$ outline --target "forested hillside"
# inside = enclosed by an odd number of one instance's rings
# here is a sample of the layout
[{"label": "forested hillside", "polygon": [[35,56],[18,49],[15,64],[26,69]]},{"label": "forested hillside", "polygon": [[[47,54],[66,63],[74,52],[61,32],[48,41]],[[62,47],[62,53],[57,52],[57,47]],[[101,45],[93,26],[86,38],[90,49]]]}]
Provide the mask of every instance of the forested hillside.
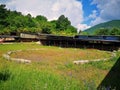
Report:
[{"label": "forested hillside", "polygon": [[35,17],[33,17],[29,14],[27,15],[23,15],[21,12],[13,11],[6,9],[6,5],[0,5],[0,35],[6,34],[10,35],[14,34],[15,35],[19,34],[20,32],[33,33],[43,33],[50,34],[67,35],[73,35],[77,33],[77,29],[71,25],[71,23],[68,19],[68,18],[63,15],[62,15],[56,20],[50,21],[49,22],[45,16],[39,15]]},{"label": "forested hillside", "polygon": [[97,35],[120,35],[120,20],[113,20],[108,22],[107,22],[96,25],[84,31],[83,30],[83,34]]}]

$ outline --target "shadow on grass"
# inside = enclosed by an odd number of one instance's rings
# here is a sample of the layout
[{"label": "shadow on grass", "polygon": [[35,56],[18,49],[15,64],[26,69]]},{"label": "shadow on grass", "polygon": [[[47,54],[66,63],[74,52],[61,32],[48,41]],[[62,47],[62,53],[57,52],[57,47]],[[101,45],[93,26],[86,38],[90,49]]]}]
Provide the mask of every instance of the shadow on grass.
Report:
[{"label": "shadow on grass", "polygon": [[106,76],[97,88],[97,90],[120,90],[120,56],[114,65]]},{"label": "shadow on grass", "polygon": [[0,71],[0,82],[3,81],[5,81],[9,79],[11,75],[11,72],[7,69],[3,69],[5,70]]}]

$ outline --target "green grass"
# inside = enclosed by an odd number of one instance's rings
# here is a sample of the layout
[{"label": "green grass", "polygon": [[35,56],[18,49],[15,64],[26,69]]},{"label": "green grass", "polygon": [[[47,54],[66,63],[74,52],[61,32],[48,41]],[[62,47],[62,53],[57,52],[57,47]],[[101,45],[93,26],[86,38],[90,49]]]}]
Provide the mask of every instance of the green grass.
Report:
[{"label": "green grass", "polygon": [[[106,75],[117,60],[117,57],[111,60],[103,62],[104,61],[91,63],[80,65],[75,65],[73,64],[70,56],[69,55],[66,57],[57,57],[57,54],[55,57],[51,55],[52,59],[48,59],[48,57],[45,61],[44,57],[41,62],[33,62],[29,64],[18,63],[13,61],[8,61],[3,58],[2,59],[2,54],[3,54],[9,51],[16,50],[22,50],[26,52],[23,52],[24,53],[27,55],[26,51],[29,49],[39,49],[43,50],[42,52],[38,51],[39,54],[44,56],[45,53],[49,54],[51,54],[46,52],[47,50],[52,53],[60,52],[65,50],[65,55],[69,54],[73,54],[74,53],[70,53],[70,51],[75,53],[74,54],[73,56],[79,51],[80,52],[85,52],[89,51],[88,49],[83,49],[85,50],[80,49],[68,48],[69,49],[47,46],[41,46],[34,43],[27,44],[21,43],[16,43],[12,44],[0,45],[0,90],[95,90],[100,83]],[[97,54],[101,56],[99,57],[107,57],[110,55],[106,52],[102,52],[106,54],[107,55],[102,55],[101,52],[103,51],[91,50],[90,51],[93,51],[93,53],[98,52]],[[62,60],[57,59],[57,58],[61,58]],[[34,52],[37,54],[37,51]],[[90,59],[93,57],[89,57]],[[116,54],[120,55],[119,53]],[[87,55],[86,58],[88,59]],[[80,55],[75,55],[78,56]]]},{"label": "green grass", "polygon": [[51,63],[49,62],[56,63],[63,63],[72,62],[76,60],[89,60],[100,59],[109,58],[111,55],[112,54],[104,51],[103,51],[91,49],[81,49],[67,48],[51,47],[41,47],[40,45],[38,50],[23,50],[19,52],[12,53],[12,55],[11,56],[15,58],[21,58],[28,59],[34,61],[41,61],[39,62],[45,61],[43,62],[48,61],[47,63]]},{"label": "green grass", "polygon": [[13,73],[12,78],[6,82],[3,82],[2,86],[1,87],[2,90],[11,90],[9,89],[14,90],[56,90],[56,89],[60,90],[64,90],[66,87],[66,90],[69,90],[73,88],[73,89],[78,90],[80,89],[80,86],[79,86],[77,81],[67,78],[57,75],[54,74],[50,72],[46,71],[42,70],[44,71],[33,70],[29,69],[31,70],[27,69],[30,71],[27,71],[23,69],[18,68],[20,69],[20,70],[16,72],[17,71],[12,71]]},{"label": "green grass", "polygon": [[[8,65],[7,61],[6,64],[7,62],[7,67],[5,66],[3,64],[2,68],[3,67],[1,71],[3,73],[7,71],[9,71],[8,74],[10,74],[10,75],[6,81],[5,79],[5,81],[1,79],[0,86],[0,90],[57,90],[55,89],[62,90],[80,90],[81,88],[81,84],[83,84],[70,77],[61,76],[61,75],[57,74],[53,71],[50,71],[46,69],[38,69],[37,67],[29,65],[22,64],[18,64],[14,62],[11,62],[11,65]],[[7,68],[5,70],[4,66],[5,67]]]}]

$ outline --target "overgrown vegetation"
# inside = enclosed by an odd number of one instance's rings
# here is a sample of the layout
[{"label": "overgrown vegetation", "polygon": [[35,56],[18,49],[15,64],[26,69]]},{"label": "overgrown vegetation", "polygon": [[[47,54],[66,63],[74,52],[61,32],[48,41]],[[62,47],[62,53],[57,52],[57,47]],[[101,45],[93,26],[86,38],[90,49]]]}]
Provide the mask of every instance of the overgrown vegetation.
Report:
[{"label": "overgrown vegetation", "polygon": [[22,57],[24,59],[32,60],[34,63],[34,61],[39,62],[45,62],[49,63],[48,62],[52,64],[56,64],[59,61],[63,63],[64,61],[64,63],[71,62],[71,63],[75,60],[89,60],[102,59],[111,57],[111,53],[108,52],[91,49],[84,49],[86,50],[78,49],[72,49],[68,48],[70,49],[64,48],[53,47],[49,48],[41,48],[37,50],[25,50],[16,52],[11,54],[11,57],[17,58],[21,58]]},{"label": "overgrown vegetation", "polygon": [[71,23],[68,19],[68,18],[63,15],[62,15],[57,19],[59,20],[48,21],[46,17],[41,15],[35,16],[37,17],[32,17],[30,14],[26,15],[22,15],[22,13],[20,12],[7,10],[5,5],[0,5],[0,34],[19,34],[20,32],[39,33],[55,34],[64,35],[73,35],[77,33],[77,29],[71,25]]},{"label": "overgrown vegetation", "polygon": [[3,83],[1,82],[6,81],[10,78],[11,74],[11,73],[8,68],[3,68],[1,69],[0,67],[0,83]]},{"label": "overgrown vegetation", "polygon": [[118,28],[114,28],[112,29],[100,29],[95,32],[95,35],[120,35],[120,29]]},{"label": "overgrown vegetation", "polygon": [[[1,72],[3,76],[2,77],[6,76],[8,77],[4,82],[2,78],[0,84],[0,90],[96,90],[96,89],[102,81],[109,71],[114,65],[117,60],[117,57],[112,59],[113,60],[97,62],[79,65],[75,65],[68,59],[71,59],[72,55],[67,57],[66,55],[66,58],[57,59],[57,58],[61,58],[56,56],[56,59],[52,60],[53,59],[45,60],[45,54],[42,54],[43,53],[47,50],[49,50],[48,52],[54,53],[54,50],[59,52],[65,50],[65,55],[69,54],[71,50],[72,51],[75,52],[74,54],[80,50],[80,52],[88,52],[90,50],[86,49],[78,49],[70,48],[66,49],[62,48],[47,46],[41,46],[34,43],[25,43],[27,44],[21,43],[16,43],[12,44],[1,44],[0,47],[0,74]],[[14,50],[21,50],[25,51],[32,48],[33,49],[40,49],[41,51],[40,53],[39,51],[41,57],[44,55],[44,57],[41,62],[33,62],[30,64],[24,64],[11,61],[8,61],[3,58],[2,57],[3,54],[9,51]],[[91,53],[95,53],[98,51],[96,50],[91,50],[90,49]],[[120,54],[118,51],[117,53],[118,57]],[[97,56],[102,55],[99,52]],[[84,57],[88,57],[86,54]],[[29,53],[31,52],[33,51],[29,51]],[[52,58],[52,55],[51,56],[51,57],[48,58]],[[48,54],[48,53],[46,54],[47,56]],[[80,53],[78,54],[81,55]]]}]

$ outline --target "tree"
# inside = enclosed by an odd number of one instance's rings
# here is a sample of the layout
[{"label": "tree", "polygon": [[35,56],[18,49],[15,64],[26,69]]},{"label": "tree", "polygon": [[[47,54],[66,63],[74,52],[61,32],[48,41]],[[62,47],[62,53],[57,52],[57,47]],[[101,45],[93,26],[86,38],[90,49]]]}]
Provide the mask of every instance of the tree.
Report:
[{"label": "tree", "polygon": [[103,28],[98,30],[95,32],[95,35],[109,35],[110,33],[108,29]]},{"label": "tree", "polygon": [[6,19],[8,15],[7,9],[5,7],[7,6],[3,4],[1,5],[0,6],[0,24],[4,26],[7,26],[8,24],[6,21]]},{"label": "tree", "polygon": [[2,5],[4,4],[0,5],[0,34],[14,34],[19,35],[19,33],[24,32],[36,33],[39,32],[50,34],[53,33],[51,34],[67,35],[71,35],[77,33],[77,29],[71,25],[71,23],[68,19],[68,18],[63,15],[62,15],[57,19],[59,20],[48,21],[46,17],[41,15],[36,16],[35,18],[30,14],[26,15],[22,15],[22,13],[20,12],[8,10],[4,7],[7,5]]},{"label": "tree", "polygon": [[71,33],[77,33],[77,29],[76,28],[72,26],[68,26],[67,31]]},{"label": "tree", "polygon": [[47,22],[47,18],[45,16],[39,15],[37,17],[36,15],[36,20],[40,21],[44,21]]},{"label": "tree", "polygon": [[45,26],[42,30],[42,33],[48,34],[52,33],[51,32],[50,28],[46,27]]},{"label": "tree", "polygon": [[78,33],[81,34],[82,33],[82,29],[81,31],[80,29]]},{"label": "tree", "polygon": [[52,33],[52,29],[53,27],[51,23],[47,22],[48,23],[44,23],[44,25],[42,27],[42,33],[51,34]]},{"label": "tree", "polygon": [[59,30],[63,30],[67,29],[67,27],[71,25],[71,23],[68,19],[68,18],[63,15],[61,15],[58,19],[56,23],[56,28]]},{"label": "tree", "polygon": [[110,35],[120,35],[120,29],[116,28],[114,28],[110,31]]},{"label": "tree", "polygon": [[36,25],[32,18],[30,14],[24,17],[25,19],[25,26],[30,27],[36,27]]}]

